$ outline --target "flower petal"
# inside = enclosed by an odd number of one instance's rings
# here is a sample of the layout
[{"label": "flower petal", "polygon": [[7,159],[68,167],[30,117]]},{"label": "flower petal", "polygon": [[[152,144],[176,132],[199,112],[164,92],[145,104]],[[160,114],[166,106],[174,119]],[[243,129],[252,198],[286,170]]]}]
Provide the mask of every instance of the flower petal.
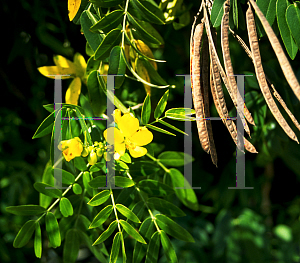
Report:
[{"label": "flower petal", "polygon": [[137,146],[133,148],[129,147],[129,152],[132,157],[137,158],[144,156],[147,152],[147,149],[143,147],[141,147]]},{"label": "flower petal", "polygon": [[119,109],[115,109],[113,114],[115,122],[118,124],[119,121],[121,117],[121,111]]},{"label": "flower petal", "polygon": [[66,104],[78,105],[78,102],[79,96],[81,92],[81,81],[79,77],[76,77],[71,83],[69,87],[66,92],[65,97]]},{"label": "flower petal", "polygon": [[132,114],[126,113],[118,120],[118,126],[120,130],[121,130],[125,137],[131,137],[139,128],[139,120],[131,115]]},{"label": "flower petal", "polygon": [[123,142],[124,140],[124,136],[122,134],[118,129],[114,127],[111,127],[107,129],[103,132],[103,135],[106,141],[110,144],[119,144]]},{"label": "flower petal", "polygon": [[141,127],[138,132],[135,133],[130,139],[132,142],[139,146],[143,146],[148,144],[153,140],[153,136],[152,132],[151,132],[145,127]]},{"label": "flower petal", "polygon": [[125,143],[120,143],[122,144],[117,143],[115,144],[114,145],[114,151],[120,155],[121,156],[125,154]]}]

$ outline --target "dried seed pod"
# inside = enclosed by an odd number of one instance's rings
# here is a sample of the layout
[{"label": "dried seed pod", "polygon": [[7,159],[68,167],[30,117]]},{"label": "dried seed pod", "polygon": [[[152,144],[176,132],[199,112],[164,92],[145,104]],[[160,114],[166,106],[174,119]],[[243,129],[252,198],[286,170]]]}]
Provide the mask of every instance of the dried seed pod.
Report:
[{"label": "dried seed pod", "polygon": [[262,65],[256,30],[254,16],[252,12],[250,4],[248,3],[249,6],[246,15],[247,27],[250,45],[252,53],[252,56],[256,74],[257,79],[263,95],[273,115],[277,121],[289,137],[294,140],[298,142],[297,138],[295,134],[281,114],[273,98],[268,86],[265,75]]},{"label": "dried seed pod", "polygon": [[[221,76],[226,88],[227,88],[229,94],[232,99],[233,99],[234,96],[229,86],[228,80],[224,70],[222,66],[218,57],[216,49],[214,44],[209,22],[207,15],[207,12],[205,7],[204,10],[204,18],[205,26],[212,54],[214,56],[216,65],[220,76]],[[244,128],[247,133],[250,134],[250,131],[248,125],[245,124],[246,122],[244,121]],[[237,105],[236,103],[235,106]]]},{"label": "dried seed pod", "polygon": [[300,102],[300,86],[298,81],[288,60],[283,50],[279,41],[272,28],[254,0],[250,0],[250,2],[263,26],[271,44],[276,55],[279,63],[287,81],[295,94],[299,100]]},{"label": "dried seed pod", "polygon": [[[221,43],[224,62],[225,69],[228,80],[229,89],[232,91],[228,94],[230,94],[233,102],[236,108],[237,108],[237,104],[238,96],[241,101],[242,99],[240,94],[238,91],[237,84],[235,78],[230,55],[229,40],[228,34],[229,26],[229,19],[230,1],[228,0],[224,2],[224,13],[222,18],[221,27]],[[252,124],[253,125],[255,125],[254,121],[247,107],[244,107],[244,114],[248,122]],[[246,131],[249,135],[250,137],[250,131],[248,126],[246,122],[243,120],[243,116],[239,116],[243,121],[244,126]]]}]

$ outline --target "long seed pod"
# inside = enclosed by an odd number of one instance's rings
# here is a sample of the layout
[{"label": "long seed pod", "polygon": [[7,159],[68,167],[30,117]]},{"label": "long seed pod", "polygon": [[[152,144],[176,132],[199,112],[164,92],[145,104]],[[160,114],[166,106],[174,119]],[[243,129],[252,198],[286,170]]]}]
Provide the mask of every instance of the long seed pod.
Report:
[{"label": "long seed pod", "polygon": [[266,101],[269,108],[277,121],[286,133],[290,138],[298,142],[297,138],[295,134],[281,114],[273,98],[268,86],[265,75],[262,65],[256,30],[254,16],[252,12],[250,4],[248,3],[249,6],[246,15],[247,27],[250,46],[252,53],[253,61],[255,69],[257,79],[263,95]]},{"label": "long seed pod", "polygon": [[300,86],[298,81],[288,60],[283,50],[279,41],[272,28],[254,0],[250,0],[250,2],[263,26],[271,44],[276,55],[279,63],[287,81],[300,102]]},{"label": "long seed pod", "polygon": [[201,76],[202,80],[202,91],[204,102],[204,109],[205,121],[206,129],[208,136],[208,142],[207,140],[210,155],[211,155],[212,162],[217,166],[217,155],[213,137],[212,127],[211,122],[209,119],[210,115],[209,106],[209,81],[210,77],[209,66],[210,65],[209,60],[209,52],[208,41],[207,36],[204,36],[203,42],[202,53],[202,66],[201,70],[202,72]]},{"label": "long seed pod", "polygon": [[192,71],[191,75],[192,81],[192,90],[194,106],[196,112],[197,122],[196,120],[197,125],[200,142],[202,147],[205,152],[209,153],[209,140],[208,133],[206,127],[205,115],[204,108],[204,100],[202,91],[203,89],[200,74],[202,66],[200,65],[201,59],[200,53],[204,27],[202,22],[196,26],[193,38],[193,52],[191,61],[192,67]]},{"label": "long seed pod", "polygon": [[[223,104],[224,96],[222,91],[217,88],[218,83],[220,83],[220,76],[218,76],[219,72],[214,72],[212,64],[214,62],[211,62],[211,90],[216,108],[220,117],[230,133],[230,134],[236,145],[237,145],[237,132],[235,124],[229,117],[228,112],[226,105],[227,104]],[[244,139],[244,146],[246,150],[252,153],[257,153],[257,152],[254,146],[245,138]]]},{"label": "long seed pod", "polygon": [[[298,129],[300,130],[300,125],[297,120],[292,113],[288,108],[286,104],[271,82],[266,75],[266,78],[267,82],[273,93],[273,94],[278,101],[282,106],[293,122]],[[236,38],[239,43],[243,48],[246,53],[250,58],[253,63],[253,61],[252,54],[249,48],[240,36],[236,34],[233,30],[229,28],[229,29],[234,37]]]},{"label": "long seed pod", "polygon": [[[232,96],[232,100],[236,108],[237,108],[237,95],[242,101],[240,93],[238,91],[237,84],[234,75],[234,73],[231,61],[229,43],[228,31],[229,29],[229,16],[230,4],[230,0],[226,0],[223,7],[224,9],[224,13],[222,18],[221,27],[221,43],[224,62],[225,69],[227,76],[228,80],[229,88],[231,91]],[[244,107],[244,114],[248,122],[252,124],[253,125],[255,125],[254,121],[247,107]],[[244,116],[240,116],[243,121],[244,127],[245,125],[245,130],[249,135],[250,137],[250,132],[249,128],[247,124],[244,120]]]},{"label": "long seed pod", "polygon": [[[217,54],[216,48],[213,42],[213,39],[210,27],[209,20],[207,14],[206,8],[205,7],[203,8],[204,12],[204,22],[206,30],[207,35],[209,40],[209,44],[211,48],[212,52],[213,56],[214,54],[216,64],[220,75],[221,76],[226,88],[227,88],[229,94],[232,99],[234,97],[229,86],[228,80],[224,70],[221,64]],[[250,131],[248,125],[244,125],[244,128],[247,133],[250,134]]]}]

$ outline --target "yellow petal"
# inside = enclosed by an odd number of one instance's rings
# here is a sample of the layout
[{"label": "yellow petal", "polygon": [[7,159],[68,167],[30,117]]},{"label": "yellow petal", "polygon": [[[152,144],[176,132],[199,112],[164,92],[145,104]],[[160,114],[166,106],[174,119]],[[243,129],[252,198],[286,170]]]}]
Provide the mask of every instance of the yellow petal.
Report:
[{"label": "yellow petal", "polygon": [[69,16],[69,20],[72,21],[76,15],[78,11],[81,4],[81,0],[68,0],[68,6]]},{"label": "yellow petal", "polygon": [[141,127],[138,132],[137,132],[130,138],[128,139],[134,143],[139,146],[143,146],[148,144],[153,140],[153,136],[152,132],[151,132],[145,127]]},{"label": "yellow petal", "polygon": [[67,79],[72,78],[75,76],[75,72],[72,69],[68,68],[63,68],[56,66],[46,66],[42,67],[39,67],[38,69],[40,73],[46,77],[53,79],[55,79],[55,75],[71,75],[69,76],[62,76],[61,79]]},{"label": "yellow petal", "polygon": [[134,117],[128,113],[126,113],[119,119],[118,124],[119,129],[121,130],[125,137],[130,137],[135,133],[136,133],[139,128],[139,123],[138,119]]},{"label": "yellow petal", "polygon": [[80,77],[81,79],[84,75],[86,70],[87,64],[84,58],[80,53],[76,53],[74,56],[74,64],[76,72],[76,76]]},{"label": "yellow petal", "polygon": [[132,157],[137,158],[144,156],[147,152],[147,149],[143,147],[141,147],[137,146],[133,148],[129,148],[129,152]]},{"label": "yellow petal", "polygon": [[114,151],[120,155],[121,156],[125,154],[125,143],[117,144],[119,143],[115,144],[114,145]]},{"label": "yellow petal", "polygon": [[55,55],[54,57],[53,55],[53,60],[56,66],[60,67],[61,68],[68,68],[72,70],[74,75],[75,73],[76,75],[76,71],[75,66],[73,62],[60,55]]},{"label": "yellow petal", "polygon": [[65,98],[66,103],[69,104],[78,105],[78,99],[81,92],[81,81],[79,77],[76,77],[71,83],[66,93]]},{"label": "yellow petal", "polygon": [[81,154],[83,150],[83,146],[81,140],[77,137],[66,141],[63,141],[62,144],[63,145],[68,148],[64,149],[66,150],[63,150],[63,153],[65,160],[69,162],[71,160],[76,157],[81,156]]},{"label": "yellow petal", "polygon": [[121,111],[119,109],[115,109],[113,114],[115,122],[118,123],[121,117]]},{"label": "yellow petal", "polygon": [[120,131],[116,128],[115,127],[111,127],[107,129],[103,132],[103,135],[106,141],[110,144],[119,144],[123,143],[124,139],[124,137]]}]

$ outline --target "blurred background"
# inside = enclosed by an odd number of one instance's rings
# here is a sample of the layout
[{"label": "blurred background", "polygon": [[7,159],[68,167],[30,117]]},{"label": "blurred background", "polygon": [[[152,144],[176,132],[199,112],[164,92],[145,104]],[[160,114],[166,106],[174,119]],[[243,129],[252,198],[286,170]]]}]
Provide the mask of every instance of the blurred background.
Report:
[{"label": "blurred background", "polygon": [[[190,245],[177,240],[172,240],[180,262],[300,262],[300,194],[299,190],[300,174],[300,145],[289,139],[278,125],[267,107],[259,89],[251,62],[234,39],[230,36],[231,55],[236,74],[250,74],[245,83],[246,102],[256,122],[256,127],[251,127],[252,135],[251,141],[259,153],[257,154],[246,153],[246,186],[254,187],[254,190],[227,190],[235,185],[235,146],[228,132],[221,121],[213,121],[214,138],[218,155],[218,169],[213,165],[209,156],[201,149],[195,123],[193,123],[193,185],[203,188],[196,191],[200,206],[199,211],[192,211],[177,203],[185,212],[187,216],[176,221],[191,232],[196,242]],[[32,239],[25,247],[18,249],[13,248],[13,241],[20,228],[30,218],[12,215],[5,211],[5,207],[26,204],[37,204],[38,194],[33,187],[33,183],[41,180],[42,174],[49,157],[50,135],[32,141],[33,134],[48,113],[41,105],[53,103],[54,81],[44,77],[37,71],[37,67],[54,65],[52,55],[59,54],[71,60],[76,51],[88,58],[85,52],[85,39],[80,30],[80,26],[68,21],[67,1],[14,0],[16,1],[1,1],[2,51],[0,62],[0,76],[2,88],[0,111],[0,185],[1,193],[0,210],[0,262],[61,262],[62,248],[44,250],[42,259],[35,259]],[[184,80],[175,74],[189,74],[189,43],[191,23],[198,9],[198,1],[185,1],[185,7],[189,13],[186,27],[176,30],[171,23],[165,26],[155,26],[165,40],[165,46],[154,50],[154,57],[168,61],[158,65],[158,71],[165,80],[177,88],[171,89],[167,108],[183,107]],[[267,38],[262,36],[260,45],[265,71],[297,119],[300,120],[300,105],[287,83],[278,64]],[[116,93],[122,101],[141,103],[146,95],[142,84],[128,79],[123,88]],[[175,137],[154,132],[154,141],[167,151],[183,151],[183,135],[179,134]],[[296,75],[300,79],[300,57],[298,53],[296,57],[291,63]],[[152,89],[153,108],[165,91]],[[238,33],[246,40],[247,35],[241,23]],[[184,129],[184,122],[168,121],[179,128]],[[63,93],[67,88],[70,80],[63,80]],[[228,107],[233,108],[229,96],[225,94]],[[288,119],[288,121],[300,139],[300,133]],[[212,116],[218,116],[213,104],[211,108]],[[97,262],[92,257],[80,262]],[[274,22],[274,29],[278,34],[278,28]],[[159,262],[166,262],[163,257]],[[231,111],[232,117],[236,113]]]}]

